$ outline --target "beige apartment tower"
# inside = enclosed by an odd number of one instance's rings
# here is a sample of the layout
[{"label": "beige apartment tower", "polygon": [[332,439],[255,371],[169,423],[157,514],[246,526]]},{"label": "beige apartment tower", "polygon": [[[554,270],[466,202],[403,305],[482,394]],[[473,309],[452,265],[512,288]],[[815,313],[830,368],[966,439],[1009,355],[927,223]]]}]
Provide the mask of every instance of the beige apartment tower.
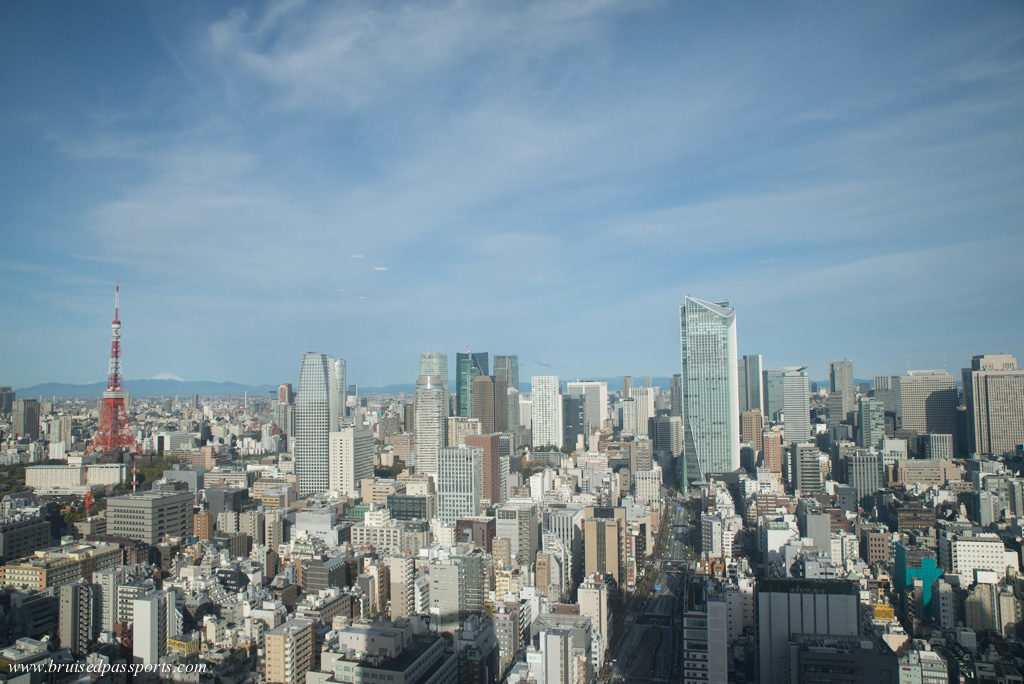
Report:
[{"label": "beige apartment tower", "polygon": [[468,436],[481,434],[481,423],[479,419],[460,416],[451,416],[447,418],[447,447],[456,447],[466,444],[466,440]]},{"label": "beige apartment tower", "polygon": [[302,684],[305,680],[306,673],[311,669],[313,662],[314,632],[314,621],[306,618],[293,618],[265,634],[265,676],[267,684]]}]

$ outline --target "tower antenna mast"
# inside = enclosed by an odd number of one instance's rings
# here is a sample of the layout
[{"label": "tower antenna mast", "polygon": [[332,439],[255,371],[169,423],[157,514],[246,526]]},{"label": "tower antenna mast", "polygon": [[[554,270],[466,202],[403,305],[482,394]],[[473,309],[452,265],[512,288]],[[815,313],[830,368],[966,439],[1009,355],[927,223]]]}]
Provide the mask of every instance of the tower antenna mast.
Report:
[{"label": "tower antenna mast", "polygon": [[108,367],[106,392],[104,392],[99,425],[96,434],[86,451],[86,455],[98,452],[109,460],[120,462],[127,456],[132,457],[132,484],[134,492],[136,484],[134,456],[141,454],[141,448],[129,427],[125,401],[126,395],[124,388],[121,361],[121,322],[119,316],[119,278],[115,282],[114,316],[111,326],[111,346]]}]

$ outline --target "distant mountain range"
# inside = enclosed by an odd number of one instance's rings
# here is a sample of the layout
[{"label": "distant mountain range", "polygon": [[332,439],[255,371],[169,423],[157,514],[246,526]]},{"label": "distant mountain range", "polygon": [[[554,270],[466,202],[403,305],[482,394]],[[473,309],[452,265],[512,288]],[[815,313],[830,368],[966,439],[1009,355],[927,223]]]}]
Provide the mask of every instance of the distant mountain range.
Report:
[{"label": "distant mountain range", "polygon": [[[248,392],[251,397],[276,391],[277,385],[247,385],[233,382],[189,381],[166,379],[139,379],[125,381],[126,390],[136,397],[185,396],[196,394],[203,396],[241,395]],[[16,389],[17,396],[24,398],[44,397],[79,398],[100,398],[105,390],[105,382],[87,384],[45,383]],[[415,394],[415,383],[401,383],[381,386],[360,386],[360,394]],[[610,391],[622,390],[622,376],[614,377],[580,378],[584,380],[593,380],[606,382]],[[668,390],[670,386],[670,377],[653,377],[652,385]],[[634,386],[643,386],[643,376],[633,376]],[[520,382],[520,392],[530,392],[530,384]],[[855,385],[862,383],[874,384],[872,380],[855,379]],[[827,381],[818,380],[818,386],[827,385]],[[576,378],[562,378],[563,384]],[[454,391],[454,381],[451,385]]]},{"label": "distant mountain range", "polygon": [[[405,383],[380,386],[359,386],[360,394],[397,394],[401,393],[414,394],[415,390],[415,383]],[[622,387],[622,376],[616,377],[585,377],[577,378],[581,381],[599,381],[607,383],[609,391],[620,391]],[[652,386],[662,387],[667,390],[670,388],[670,377],[652,377]],[[519,391],[526,393],[531,391],[530,382],[520,382]],[[643,386],[643,376],[633,376],[634,386]],[[577,381],[576,377],[560,377],[563,387],[568,382]],[[455,391],[456,383],[453,377],[449,382],[451,391]]]},{"label": "distant mountain range", "polygon": [[[135,397],[184,396],[195,394],[202,396],[242,395],[246,392],[253,396],[277,390],[277,386],[265,385],[245,385],[233,382],[187,381],[160,379],[125,380],[125,389]],[[15,390],[18,397],[27,398],[41,397],[82,398],[100,398],[107,387],[104,382],[86,384],[48,383],[39,384]]]},{"label": "distant mountain range", "polygon": [[[184,396],[195,394],[206,396],[241,395],[246,392],[254,396],[276,391],[278,385],[247,385],[233,382],[187,381],[172,379],[137,379],[125,381],[125,389],[135,397]],[[16,389],[16,394],[22,398],[49,397],[72,398],[100,398],[105,390],[105,383],[75,384],[50,382]],[[360,394],[415,394],[415,383],[400,383],[381,386],[359,386]],[[607,382],[610,391],[621,390],[622,376],[614,378],[582,378]],[[655,377],[652,384],[668,389],[669,377]],[[530,383],[520,383],[520,392],[530,392]],[[635,385],[642,385],[643,377],[634,377]],[[562,378],[563,384],[576,378]],[[451,380],[451,387],[454,392],[455,383]]]}]

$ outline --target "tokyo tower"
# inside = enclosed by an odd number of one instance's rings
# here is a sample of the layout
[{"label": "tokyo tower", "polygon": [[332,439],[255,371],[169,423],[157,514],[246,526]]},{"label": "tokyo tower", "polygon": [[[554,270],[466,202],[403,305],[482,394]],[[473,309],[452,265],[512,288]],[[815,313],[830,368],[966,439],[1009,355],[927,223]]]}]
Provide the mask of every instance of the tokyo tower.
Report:
[{"label": "tokyo tower", "polygon": [[111,325],[111,346],[107,385],[104,397],[100,422],[97,432],[85,453],[99,452],[108,457],[115,457],[118,461],[125,452],[136,455],[141,454],[141,449],[129,427],[125,404],[125,395],[121,370],[121,324],[119,318],[119,282],[115,287],[115,299],[114,318]]}]

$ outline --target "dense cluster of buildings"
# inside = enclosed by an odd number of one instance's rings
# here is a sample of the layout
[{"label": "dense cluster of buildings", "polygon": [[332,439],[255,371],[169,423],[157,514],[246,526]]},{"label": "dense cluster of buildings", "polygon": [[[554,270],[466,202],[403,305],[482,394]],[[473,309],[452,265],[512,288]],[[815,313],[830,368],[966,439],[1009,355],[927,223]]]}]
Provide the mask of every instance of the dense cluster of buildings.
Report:
[{"label": "dense cluster of buildings", "polygon": [[[609,387],[608,381],[534,376],[521,385],[517,356],[456,353],[452,386],[447,353],[422,353],[412,392],[365,395],[348,382],[346,361],[313,351],[302,356],[296,387],[286,383],[268,396],[145,398],[127,401],[142,458],[84,453],[102,407],[82,401],[26,399],[0,387],[0,453],[6,464],[24,466],[24,481],[5,493],[0,513],[0,673],[13,664],[52,662],[203,664],[161,676],[175,680],[289,683],[436,682],[587,683],[612,675],[629,679],[644,649],[657,653],[646,676],[663,681],[765,681],[1018,682],[1024,669],[1021,639],[1024,406],[1024,372],[1009,354],[975,356],[960,378],[941,370],[913,371],[858,383],[850,360],[830,363],[826,383],[812,383],[805,365],[768,368],[760,355],[738,355],[734,308],[687,297],[680,309],[681,372],[660,383],[650,376]],[[158,477],[133,488],[130,475],[139,464],[163,464]]]}]

